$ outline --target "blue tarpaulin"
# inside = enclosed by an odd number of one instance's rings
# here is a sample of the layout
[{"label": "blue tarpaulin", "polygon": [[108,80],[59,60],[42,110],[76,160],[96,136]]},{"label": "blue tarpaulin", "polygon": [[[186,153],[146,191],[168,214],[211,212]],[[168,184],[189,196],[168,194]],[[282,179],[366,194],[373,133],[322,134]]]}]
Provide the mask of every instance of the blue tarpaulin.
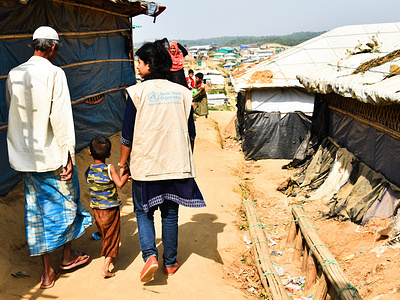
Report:
[{"label": "blue tarpaulin", "polygon": [[[116,4],[117,13],[96,8],[92,9],[91,5],[75,5],[73,0],[67,3],[42,0],[31,0],[25,5],[21,2],[12,5],[0,3],[0,82],[0,195],[6,194],[21,178],[20,174],[9,167],[6,141],[7,127],[7,109],[5,93],[6,78],[9,71],[14,67],[28,60],[33,55],[33,50],[28,46],[31,42],[33,30],[42,25],[47,25],[56,29],[59,33],[62,44],[54,64],[62,68],[66,74],[71,96],[76,134],[76,153],[86,147],[93,136],[98,135],[110,136],[121,130],[126,101],[124,87],[131,85],[136,82],[132,59],[131,23],[129,18],[133,13],[131,9],[123,16],[125,7]],[[111,1],[98,1],[108,7],[114,7]],[[133,2],[134,8],[142,9],[139,4]],[[94,97],[96,101],[83,101]],[[138,10],[135,15],[147,12]]]}]

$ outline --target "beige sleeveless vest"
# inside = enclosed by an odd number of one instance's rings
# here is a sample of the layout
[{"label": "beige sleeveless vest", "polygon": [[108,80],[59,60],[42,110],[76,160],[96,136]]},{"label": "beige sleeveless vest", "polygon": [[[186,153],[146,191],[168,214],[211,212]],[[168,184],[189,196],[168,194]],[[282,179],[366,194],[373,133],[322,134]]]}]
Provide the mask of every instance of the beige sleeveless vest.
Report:
[{"label": "beige sleeveless vest", "polygon": [[131,98],[137,110],[135,122],[130,162],[130,170],[133,179],[141,181],[150,181],[172,179],[195,178],[195,171],[193,157],[190,144],[190,140],[188,132],[188,120],[191,108],[191,104],[192,100],[191,93],[188,89],[178,84],[162,79],[149,80],[127,88],[127,91]]}]

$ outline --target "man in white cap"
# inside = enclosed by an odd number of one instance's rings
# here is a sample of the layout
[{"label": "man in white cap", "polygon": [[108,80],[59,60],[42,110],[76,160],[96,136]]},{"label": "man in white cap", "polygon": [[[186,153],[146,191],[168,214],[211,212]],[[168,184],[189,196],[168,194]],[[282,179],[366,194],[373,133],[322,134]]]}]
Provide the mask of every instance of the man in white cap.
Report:
[{"label": "man in white cap", "polygon": [[41,255],[44,269],[41,281],[41,288],[51,288],[60,274],[59,270],[52,268],[50,261],[50,253],[59,247],[64,245],[63,257],[60,265],[61,269],[69,270],[88,262],[90,257],[86,254],[71,249],[71,241],[82,235],[86,227],[91,224],[91,217],[80,201],[79,181],[75,161],[75,135],[70,95],[65,74],[62,69],[52,64],[57,55],[60,44],[58,34],[53,28],[46,26],[41,26],[34,32],[31,46],[34,51],[33,56],[26,62],[16,67],[9,72],[6,85],[6,93],[9,110],[7,140],[9,161],[12,168],[23,173],[25,192],[25,225],[28,245],[31,256]]}]

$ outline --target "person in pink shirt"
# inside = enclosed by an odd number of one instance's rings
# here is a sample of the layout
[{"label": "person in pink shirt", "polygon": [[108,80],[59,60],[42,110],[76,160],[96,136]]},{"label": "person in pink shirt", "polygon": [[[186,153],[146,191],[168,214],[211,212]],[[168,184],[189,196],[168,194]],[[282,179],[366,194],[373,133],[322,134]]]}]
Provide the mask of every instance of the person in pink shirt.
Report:
[{"label": "person in pink shirt", "polygon": [[180,45],[175,41],[171,41],[169,45],[168,51],[171,57],[172,61],[172,66],[170,70],[171,76],[171,80],[176,83],[180,84],[188,88],[187,82],[185,76],[183,68],[185,58],[184,58],[187,54],[187,52],[185,48]]}]

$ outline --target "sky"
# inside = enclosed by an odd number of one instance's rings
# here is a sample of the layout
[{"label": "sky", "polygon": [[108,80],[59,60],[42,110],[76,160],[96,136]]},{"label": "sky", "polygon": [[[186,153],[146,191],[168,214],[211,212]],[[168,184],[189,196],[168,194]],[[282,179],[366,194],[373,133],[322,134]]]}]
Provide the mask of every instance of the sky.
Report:
[{"label": "sky", "polygon": [[341,26],[382,23],[400,22],[400,0],[392,0],[310,0],[297,1],[291,0],[205,0],[160,0],[154,2],[167,7],[165,11],[157,17],[155,24],[153,18],[146,15],[137,16],[133,19],[133,23],[142,27],[134,29],[134,42],[152,41],[166,37],[169,41],[179,39],[194,40],[204,38],[227,36],[261,36],[284,35],[304,31],[328,31]]}]

